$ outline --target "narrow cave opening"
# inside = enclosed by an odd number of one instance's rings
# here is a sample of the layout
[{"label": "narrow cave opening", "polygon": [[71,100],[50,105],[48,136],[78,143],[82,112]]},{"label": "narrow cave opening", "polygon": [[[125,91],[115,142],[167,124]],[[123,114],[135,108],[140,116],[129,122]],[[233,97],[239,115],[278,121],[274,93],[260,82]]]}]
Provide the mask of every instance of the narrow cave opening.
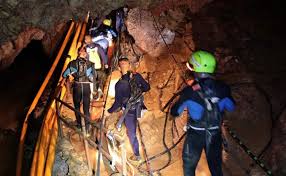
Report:
[{"label": "narrow cave opening", "polygon": [[32,40],[21,52],[15,59],[15,61],[6,69],[0,72],[0,78],[2,83],[0,86],[0,94],[1,98],[0,103],[0,112],[2,117],[0,123],[0,128],[7,129],[7,128],[14,129],[17,127],[17,121],[23,117],[30,104],[38,90],[48,71],[51,65],[53,60],[49,58],[45,52],[41,41],[37,40]]},{"label": "narrow cave opening", "polygon": [[18,122],[25,117],[25,113],[28,109],[31,103],[47,73],[51,65],[53,60],[45,53],[41,40],[32,40],[21,52],[15,59],[15,60],[7,69],[0,71],[0,78],[1,82],[0,87],[0,97],[1,95],[0,104],[0,124],[1,134],[0,142],[6,145],[1,145],[0,154],[2,156],[0,160],[1,163],[6,163],[4,167],[0,167],[0,175],[14,175],[15,170],[17,147],[17,140],[16,129],[22,126]]}]

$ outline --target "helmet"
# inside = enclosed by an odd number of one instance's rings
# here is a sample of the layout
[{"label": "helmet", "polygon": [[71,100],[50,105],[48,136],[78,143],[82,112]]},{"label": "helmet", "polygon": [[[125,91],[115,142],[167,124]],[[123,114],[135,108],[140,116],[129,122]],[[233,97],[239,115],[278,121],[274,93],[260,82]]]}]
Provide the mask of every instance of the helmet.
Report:
[{"label": "helmet", "polygon": [[111,19],[104,19],[103,22],[103,24],[107,26],[111,26]]},{"label": "helmet", "polygon": [[191,70],[195,72],[204,73],[214,73],[216,65],[216,60],[214,56],[210,53],[205,51],[199,50],[195,52],[194,52],[189,59],[189,60],[187,63],[187,67]]}]

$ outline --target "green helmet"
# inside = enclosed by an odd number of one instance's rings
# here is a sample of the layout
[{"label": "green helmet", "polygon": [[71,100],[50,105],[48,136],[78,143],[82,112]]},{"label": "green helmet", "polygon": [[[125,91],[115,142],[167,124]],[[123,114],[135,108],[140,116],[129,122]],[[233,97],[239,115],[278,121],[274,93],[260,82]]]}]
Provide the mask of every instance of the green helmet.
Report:
[{"label": "green helmet", "polygon": [[[214,56],[210,53],[205,51],[199,50],[195,52],[194,52],[189,59],[188,63],[187,64],[188,68],[196,72],[203,73],[214,73],[216,65],[216,60]],[[192,67],[190,66],[191,64],[192,66]]]}]

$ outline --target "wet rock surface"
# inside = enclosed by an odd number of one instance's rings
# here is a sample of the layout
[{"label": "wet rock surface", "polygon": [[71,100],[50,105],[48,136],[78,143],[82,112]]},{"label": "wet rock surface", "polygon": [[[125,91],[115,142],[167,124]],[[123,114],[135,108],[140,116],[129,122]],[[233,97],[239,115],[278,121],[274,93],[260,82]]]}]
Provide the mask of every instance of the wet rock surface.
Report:
[{"label": "wet rock surface", "polygon": [[[86,163],[86,157],[84,152],[82,151],[78,151],[78,146],[73,146],[73,142],[68,138],[64,138],[59,140],[59,144],[57,146],[56,156],[55,159],[55,163],[53,167],[53,175],[59,175],[57,176],[66,175],[74,175],[74,176],[78,175],[83,176],[87,175],[91,175],[91,174]],[[83,144],[77,143],[81,146]]]}]

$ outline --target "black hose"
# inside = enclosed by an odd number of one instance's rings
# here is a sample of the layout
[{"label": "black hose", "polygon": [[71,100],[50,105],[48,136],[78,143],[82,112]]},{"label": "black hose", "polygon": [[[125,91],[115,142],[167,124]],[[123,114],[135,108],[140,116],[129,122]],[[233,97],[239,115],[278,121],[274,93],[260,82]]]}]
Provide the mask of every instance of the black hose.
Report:
[{"label": "black hose", "polygon": [[[177,146],[177,144],[179,144],[186,134],[186,133],[183,134],[176,143],[169,148],[166,146],[165,139],[166,120],[168,119],[168,114],[167,112],[166,116],[163,133],[163,143],[166,150],[147,159],[150,161],[155,159],[167,153],[169,154],[171,150]],[[272,105],[269,98],[267,93],[260,87],[256,84],[252,82],[242,82],[244,83],[240,83],[230,84],[231,87],[238,87],[248,85],[250,84],[256,86],[257,89],[264,95],[266,99],[269,104],[270,108],[271,116],[272,118]],[[259,157],[255,157],[252,153],[248,152],[250,151],[245,145],[241,148],[245,149],[246,148],[248,150],[244,150],[255,162],[256,163],[269,175],[273,174],[267,169],[265,167],[263,163],[257,159]],[[171,108],[169,106],[176,97],[177,96],[181,93],[179,92],[175,94],[171,98],[163,108],[163,110],[167,108],[167,107]],[[228,131],[235,140],[236,142],[239,138],[235,135],[234,137],[233,134],[229,127],[227,127]],[[168,161],[168,163],[161,168],[154,170],[153,171],[153,172],[157,172],[165,168],[169,165],[170,161]],[[138,167],[140,170],[140,167],[147,161],[145,161],[141,163],[140,164]],[[240,144],[242,144],[242,142],[237,142]],[[169,113],[169,108],[168,111]]]},{"label": "black hose", "polygon": [[141,140],[141,142],[143,149],[145,155],[147,168],[148,172],[151,176],[153,175],[153,172],[151,167],[150,162],[148,159],[147,151],[145,145],[143,141],[143,137],[141,128],[139,122],[137,123],[138,127],[139,133]]},{"label": "black hose", "polygon": [[[149,158],[148,157],[148,161],[154,160],[155,159],[167,153],[168,153],[168,162],[162,167],[158,169],[154,170],[153,169],[153,173],[158,172],[164,169],[169,166],[169,165],[171,161],[172,156],[171,154],[171,150],[173,149],[179,144],[186,134],[186,133],[183,134],[176,143],[169,148],[166,143],[165,137],[167,122],[169,117],[169,113],[165,113],[167,114],[166,115],[163,131],[163,144],[165,148],[165,150],[164,151],[157,154]],[[141,166],[147,162],[147,158],[145,162],[144,160],[143,162],[139,164],[138,169],[138,170],[142,171]],[[168,111],[169,112],[169,108]]]},{"label": "black hose", "polygon": [[[102,138],[103,128],[105,123],[105,119],[104,112],[106,106],[108,91],[107,92],[105,96],[106,97],[105,100],[103,107],[104,107],[102,117],[102,121],[100,125],[100,135],[98,147],[98,152],[97,167],[97,171],[96,175],[99,176],[100,176],[100,162],[101,164],[100,160],[101,156],[102,140],[103,136]],[[118,46],[119,48],[115,48],[118,52],[115,53],[118,54],[116,53],[120,52],[120,40],[118,36],[118,42],[117,40]],[[112,65],[111,68],[110,72],[112,75],[112,72],[115,67],[115,65]],[[114,59],[118,61],[118,55],[115,55],[113,58]],[[108,88],[109,88],[111,80],[111,74],[110,77],[108,84]]]},{"label": "black hose", "polygon": [[273,115],[274,114],[273,109],[273,105],[272,105],[270,97],[265,90],[256,83],[254,82],[240,82],[242,83],[238,83],[230,84],[230,86],[234,88],[243,86],[254,85],[259,92],[264,96],[266,100],[269,105],[270,116],[271,122],[271,132],[269,141],[267,143],[259,153],[257,157],[259,158],[263,157],[262,156],[267,150],[271,145],[272,141],[273,133],[274,129],[274,125],[276,120]]}]

